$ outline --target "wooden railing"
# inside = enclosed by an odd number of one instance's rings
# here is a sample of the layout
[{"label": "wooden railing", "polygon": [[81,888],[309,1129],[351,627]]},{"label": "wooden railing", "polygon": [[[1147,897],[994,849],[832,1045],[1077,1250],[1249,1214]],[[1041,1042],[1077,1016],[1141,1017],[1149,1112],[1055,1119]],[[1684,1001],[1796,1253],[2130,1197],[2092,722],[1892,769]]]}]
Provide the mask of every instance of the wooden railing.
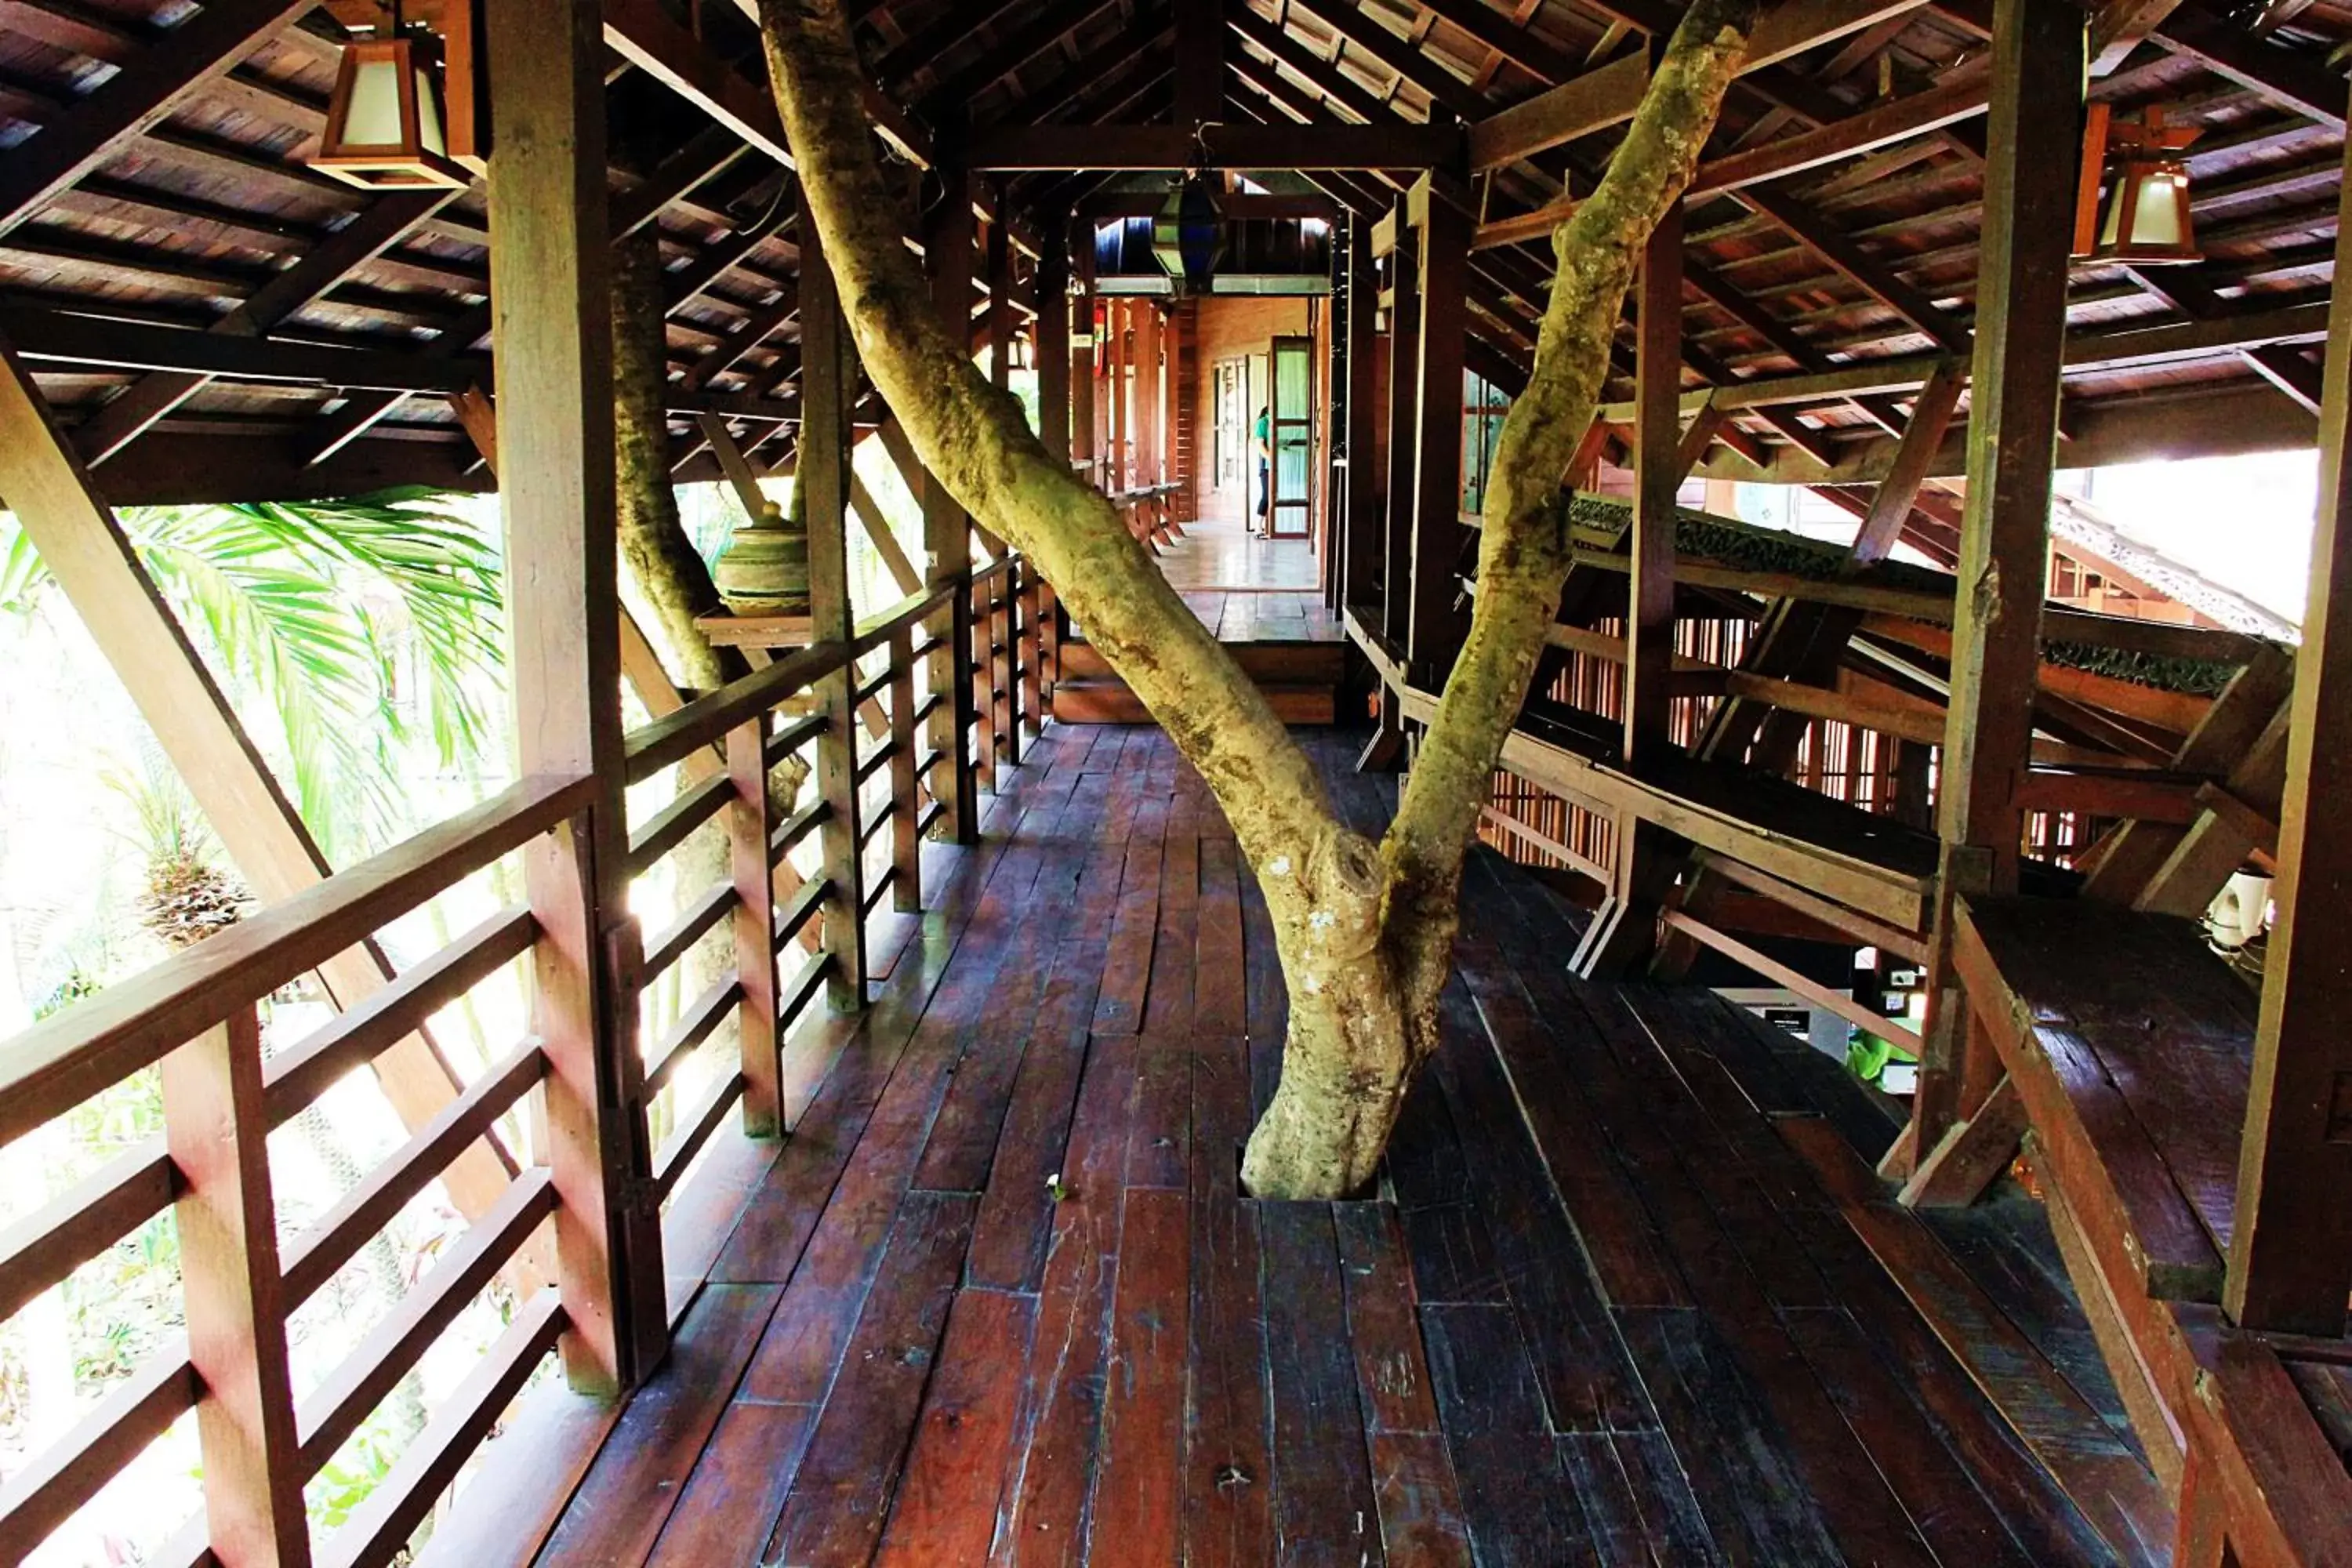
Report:
[{"label": "wooden railing", "polygon": [[[1014,556],[874,616],[848,641],[800,649],[627,735],[620,765],[629,786],[675,773],[667,802],[627,826],[625,879],[645,878],[716,823],[727,839],[727,875],[681,893],[657,931],[607,910],[593,1093],[544,1115],[548,1079],[587,1065],[558,1062],[535,1005],[530,1031],[281,1249],[268,1138],[339,1080],[553,939],[527,907],[502,910],[407,970],[378,994],[265,1059],[259,1007],[269,995],[509,855],[550,837],[578,844],[601,788],[591,777],[533,778],[0,1044],[0,1149],[160,1063],[164,1131],[0,1233],[0,1322],[169,1207],[179,1227],[185,1335],[122,1378],[72,1429],[0,1488],[0,1565],[21,1561],[193,1408],[205,1505],[151,1563],[317,1563],[367,1568],[391,1561],[578,1316],[659,1315],[625,1333],[658,1348],[682,1300],[666,1288],[657,1215],[732,1112],[753,1137],[783,1133],[807,1102],[846,1031],[803,1026],[864,1006],[866,927],[887,895],[898,913],[922,908],[923,837],[940,823],[940,769],[955,767],[963,788],[992,788],[1043,721],[1056,656],[1051,592]],[[288,1321],[457,1157],[487,1139],[512,1173],[509,1184],[316,1389],[298,1396],[289,1370]],[[472,1301],[498,1277],[524,1288],[509,1326],[347,1521],[313,1546],[303,1489]],[[602,1279],[551,1276],[541,1236],[578,1190],[614,1211],[572,1216],[591,1232],[650,1237]],[[928,682],[958,595],[967,595],[974,640],[951,667],[973,689],[971,732],[944,751],[924,744],[949,694]],[[652,1030],[640,1005],[658,981],[722,928],[732,932],[731,963]],[[495,1131],[519,1110],[547,1123],[539,1163],[521,1163]],[[686,1069],[731,1017],[736,1047],[685,1104]],[[810,764],[806,802],[782,799],[771,782],[794,755]],[[603,1181],[569,1182],[566,1163],[600,1171]]]}]

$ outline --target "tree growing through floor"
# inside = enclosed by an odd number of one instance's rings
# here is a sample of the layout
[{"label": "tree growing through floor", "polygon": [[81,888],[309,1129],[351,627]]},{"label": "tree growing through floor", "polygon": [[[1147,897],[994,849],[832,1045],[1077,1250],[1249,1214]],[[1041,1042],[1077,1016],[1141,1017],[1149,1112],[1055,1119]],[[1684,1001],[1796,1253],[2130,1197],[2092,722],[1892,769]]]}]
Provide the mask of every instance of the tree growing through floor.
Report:
[{"label": "tree growing through floor", "polygon": [[1289,994],[1288,1030],[1278,1091],[1248,1142],[1243,1178],[1262,1198],[1339,1197],[1370,1180],[1414,1071],[1438,1044],[1438,998],[1451,969],[1461,872],[1496,766],[1557,610],[1570,558],[1562,479],[1598,405],[1614,331],[1648,236],[1687,184],[1748,46],[1758,0],[1695,0],[1664,48],[1633,120],[1597,187],[1553,233],[1557,263],[1528,384],[1503,423],[1484,510],[1475,613],[1391,825],[1377,844],[1338,819],[1314,766],[1237,664],[1197,621],[1101,495],[1048,454],[1009,395],[995,390],[939,324],[875,153],[845,0],[761,0],[770,69],[811,222],[829,260],[862,362],[928,468],[977,521],[1030,557],[1215,794],[1263,889]]}]

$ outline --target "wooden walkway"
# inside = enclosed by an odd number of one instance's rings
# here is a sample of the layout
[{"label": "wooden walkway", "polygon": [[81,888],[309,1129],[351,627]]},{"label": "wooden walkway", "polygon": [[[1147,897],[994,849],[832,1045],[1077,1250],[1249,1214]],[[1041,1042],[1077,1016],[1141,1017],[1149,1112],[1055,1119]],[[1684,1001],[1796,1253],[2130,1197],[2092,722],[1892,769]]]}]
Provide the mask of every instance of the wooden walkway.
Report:
[{"label": "wooden walkway", "polygon": [[[688,1314],[673,1358],[623,1414],[539,1559],[561,1564],[1829,1563],[1999,1568],[2166,1561],[2171,1526],[2033,1204],[2017,1195],[1929,1225],[1890,1204],[1868,1169],[1895,1124],[1837,1066],[1704,993],[1586,986],[1562,971],[1580,918],[1528,875],[1480,854],[1444,1047],[1415,1090],[1376,1198],[1341,1204],[1259,1205],[1236,1195],[1237,1148],[1275,1079],[1285,1003],[1268,930],[1220,815],[1156,729],[1057,729],[1038,743],[878,987],[873,1013],[760,1184]],[[1349,736],[1311,735],[1349,813],[1372,825],[1387,811],[1384,783],[1348,774]]]}]

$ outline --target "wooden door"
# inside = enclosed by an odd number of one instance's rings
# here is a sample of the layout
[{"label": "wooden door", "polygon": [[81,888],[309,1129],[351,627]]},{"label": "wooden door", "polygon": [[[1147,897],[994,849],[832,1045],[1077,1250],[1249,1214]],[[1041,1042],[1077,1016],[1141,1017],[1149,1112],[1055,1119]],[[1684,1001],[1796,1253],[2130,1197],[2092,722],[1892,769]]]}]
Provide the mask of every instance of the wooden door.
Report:
[{"label": "wooden door", "polygon": [[1273,448],[1273,495],[1271,532],[1274,537],[1305,539],[1310,535],[1313,512],[1313,481],[1316,467],[1314,361],[1312,339],[1303,336],[1274,338],[1271,346],[1271,445]]}]

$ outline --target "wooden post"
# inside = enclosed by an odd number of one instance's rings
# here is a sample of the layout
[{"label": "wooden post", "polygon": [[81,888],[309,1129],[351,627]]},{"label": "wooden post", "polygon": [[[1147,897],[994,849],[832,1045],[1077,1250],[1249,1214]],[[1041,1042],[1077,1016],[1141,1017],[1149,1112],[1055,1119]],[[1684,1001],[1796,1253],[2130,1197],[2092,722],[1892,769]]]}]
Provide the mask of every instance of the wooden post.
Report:
[{"label": "wooden post", "polygon": [[[1010,575],[1000,575],[990,589],[990,608],[980,627],[986,688],[975,699],[980,717],[981,767],[985,789],[993,794],[1000,786],[1000,768],[1018,763],[1018,728],[1012,721]],[[989,225],[986,250],[991,319],[994,324],[991,350],[992,378],[999,390],[1009,388],[1013,332],[1013,274],[1008,201],[1003,180],[992,182],[994,220]]]},{"label": "wooden post", "polygon": [[167,1142],[180,1186],[173,1211],[178,1235],[190,1360],[202,1389],[196,1415],[212,1557],[226,1568],[307,1568],[310,1556],[286,1331],[287,1320],[268,1165],[258,1020],[250,1005],[163,1058],[161,1073]]},{"label": "wooden post", "polygon": [[888,647],[892,759],[889,766],[892,831],[893,908],[899,912],[917,912],[922,909],[919,823],[920,814],[916,743],[913,637],[911,628],[902,626],[892,635]]},{"label": "wooden post", "polygon": [[1475,226],[1471,213],[1454,205],[1425,174],[1407,197],[1420,234],[1414,483],[1409,493],[1412,501],[1410,611],[1405,644],[1409,671],[1416,683],[1433,689],[1443,684],[1466,632],[1468,619],[1459,605],[1458,569],[1465,531],[1460,521],[1464,384],[1469,247]]},{"label": "wooden post", "polygon": [[1066,463],[1071,456],[1071,353],[1068,245],[1070,220],[1066,213],[1049,214],[1040,227],[1040,255],[1035,281],[1036,307],[1035,344],[1040,437],[1051,455]]},{"label": "wooden post", "polygon": [[1031,563],[1024,559],[1020,564],[1021,586],[1019,604],[1021,633],[1021,718],[1025,718],[1031,735],[1042,734],[1044,720],[1045,595],[1042,583]]},{"label": "wooden post", "polygon": [[1415,465],[1419,454],[1420,399],[1420,291],[1415,247],[1409,242],[1405,205],[1401,198],[1390,215],[1397,239],[1389,253],[1391,300],[1385,542],[1381,631],[1393,648],[1404,647],[1410,627],[1414,553]]},{"label": "wooden post", "polygon": [[1224,51],[1227,29],[1222,0],[1180,0],[1175,6],[1175,89],[1174,123],[1190,133],[1202,125],[1228,118],[1223,108],[1225,76]]},{"label": "wooden post", "polygon": [[[796,482],[805,496],[813,643],[849,642],[854,631],[846,549],[850,382],[855,361],[831,269],[812,227],[801,237],[802,417]],[[856,666],[846,661],[813,688],[826,725],[816,740],[818,794],[828,808],[818,828],[822,871],[831,883],[823,915],[825,947],[833,961],[826,981],[835,1010],[851,1012],[864,1006],[866,967],[859,820],[856,783]]]},{"label": "wooden post", "polygon": [[[150,578],[20,359],[0,338],[0,503],[12,510],[249,886],[267,902],[279,901],[325,879],[331,868]],[[422,1032],[407,1036],[374,1060],[373,1070],[394,1110],[411,1131],[426,1125],[456,1097],[457,1084]],[[469,1219],[489,1210],[512,1174],[493,1144],[482,1140],[463,1152],[444,1174],[453,1202]],[[350,1010],[383,988],[394,971],[372,941],[327,960],[318,974],[336,1007]]]},{"label": "wooden post", "polygon": [[2085,31],[2083,13],[2063,0],[1996,0],[1990,101],[1968,468],[1946,743],[1938,776],[1941,852],[1937,915],[1930,958],[1930,1001],[1911,1148],[1932,1151],[1999,1080],[1998,1065],[1971,1051],[1967,1003],[1949,963],[1951,900],[1969,894],[2016,889],[2022,824],[2014,795],[2028,763],[2056,446],[2075,170],[2050,151],[2077,144],[2084,100]]},{"label": "wooden post", "polygon": [[[933,797],[940,803],[940,837],[955,843],[976,843],[979,834],[975,783],[967,762],[966,741],[973,715],[972,694],[965,666],[972,638],[969,593],[954,593],[929,628],[938,644],[930,657],[929,689],[943,694],[930,719],[929,742],[938,760],[929,780]],[[969,349],[972,302],[973,213],[970,175],[942,165],[943,195],[927,226],[925,241],[934,303],[952,341]],[[925,542],[929,582],[933,587],[969,581],[971,561],[971,526],[967,515],[934,476],[924,486]]]},{"label": "wooden post", "polygon": [[1636,498],[1632,527],[1623,729],[1624,756],[1638,769],[1668,745],[1668,682],[1673,654],[1676,499],[1682,476],[1678,409],[1680,396],[1683,221],[1679,204],[1670,206],[1646,244],[1638,283],[1637,353]]},{"label": "wooden post", "polygon": [[1097,366],[1099,357],[1094,226],[1090,220],[1073,220],[1071,241],[1078,291],[1075,302],[1076,333],[1071,349],[1071,458],[1086,468],[1089,482],[1100,485]]},{"label": "wooden post", "polygon": [[[2244,1328],[2336,1337],[2346,1331],[2346,1301],[2352,1289],[2352,1036],[2344,1026],[2352,1006],[2352,977],[2337,921],[2352,890],[2352,824],[2325,803],[2352,763],[2352,584],[2335,578],[2339,564],[2352,569],[2352,289],[2338,289],[2332,302],[2323,393],[2319,492],[2302,646],[2297,657],[2273,896],[2277,912],[2268,942],[2247,1121],[2242,1148],[2224,1307]],[[2352,268],[2352,185],[2340,194],[2336,265]]]},{"label": "wooden post", "polygon": [[1108,322],[1109,437],[1107,451],[1111,468],[1107,488],[1119,491],[1134,488],[1134,465],[1130,444],[1132,344],[1130,335],[1133,314],[1131,301],[1115,297],[1107,301]]},{"label": "wooden post", "polygon": [[[1637,772],[1669,749],[1669,681],[1673,656],[1676,495],[1683,474],[1679,413],[1684,229],[1681,208],[1672,205],[1646,242],[1638,281],[1635,448],[1636,490],[1630,549],[1622,740],[1625,761]],[[1614,977],[1650,955],[1657,942],[1658,906],[1672,874],[1656,829],[1628,810],[1614,815],[1614,849],[1608,891],[1571,963],[1587,976]]]},{"label": "wooden post", "polygon": [[738,1005],[739,1053],[745,1087],[743,1110],[746,1132],[756,1137],[773,1136],[784,1131],[774,929],[774,885],[771,871],[770,842],[774,825],[765,758],[766,720],[762,714],[728,732],[727,763],[735,792],[729,809],[731,871],[737,897],[733,921],[736,969],[740,993]]},{"label": "wooden post", "polygon": [[1381,412],[1376,405],[1377,302],[1378,288],[1368,225],[1352,213],[1343,220],[1346,277],[1346,412],[1343,438],[1346,465],[1345,510],[1341,523],[1341,602],[1332,609],[1372,605],[1381,571],[1380,476],[1375,468],[1376,423]]},{"label": "wooden post", "polygon": [[622,895],[626,847],[618,661],[614,479],[601,15],[589,0],[487,0],[487,37],[500,85],[493,104],[499,151],[489,179],[494,341],[506,347],[497,404],[520,773],[591,773],[602,787],[584,816],[533,846],[525,861],[526,894],[543,933],[536,945],[532,1028],[550,1058],[546,1092],[568,1374],[576,1389],[611,1394],[640,1378],[666,1351],[667,1324],[658,1210],[634,1198],[650,1174],[633,996],[621,990],[614,953],[631,930]]}]

